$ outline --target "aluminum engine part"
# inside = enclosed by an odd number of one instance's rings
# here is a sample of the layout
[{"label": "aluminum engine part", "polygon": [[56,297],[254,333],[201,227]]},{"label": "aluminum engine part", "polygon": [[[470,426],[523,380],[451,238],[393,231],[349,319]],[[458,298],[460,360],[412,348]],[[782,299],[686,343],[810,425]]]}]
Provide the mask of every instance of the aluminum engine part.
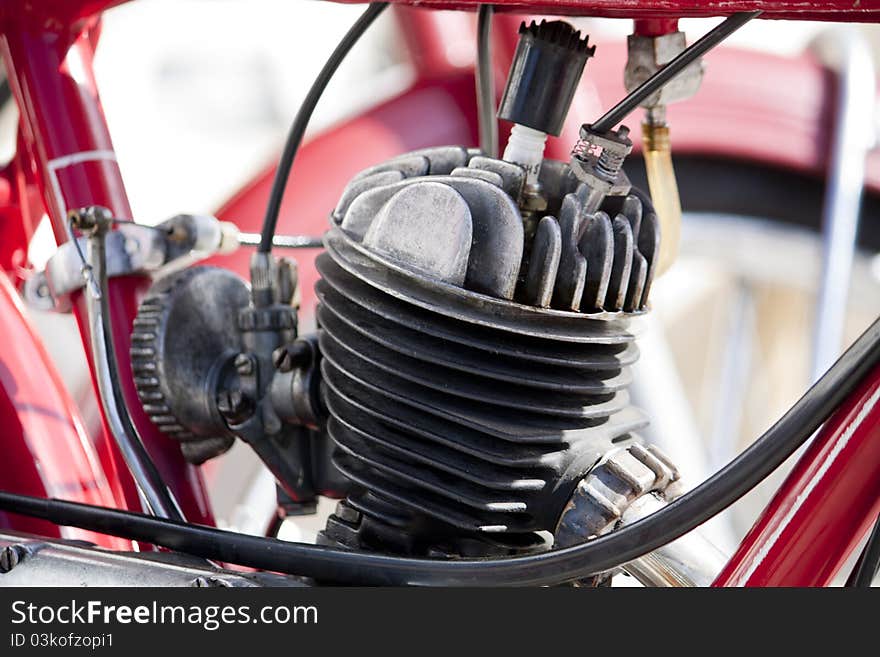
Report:
[{"label": "aluminum engine part", "polygon": [[640,194],[604,198],[597,213],[583,214],[583,200],[590,194],[565,163],[546,161],[541,168],[548,209],[533,240],[525,237],[519,207],[523,169],[454,146],[405,155],[357,176],[344,192],[325,238],[326,252],[317,259],[320,337],[328,432],[337,445],[334,463],[356,486],[329,520],[320,540],[352,547],[420,554],[502,554],[547,547],[540,532],[552,532],[577,483],[607,453],[636,442],[646,417],[630,406],[626,390],[637,351],[626,325],[629,317],[645,308],[658,239],[656,219],[646,198]]},{"label": "aluminum engine part", "polygon": [[26,586],[30,587],[91,586],[128,587],[218,587],[305,586],[305,582],[297,578],[266,573],[241,573],[210,567],[203,560],[175,553],[143,552],[136,553],[106,550],[84,541],[53,540],[5,531],[0,534],[0,587]]}]

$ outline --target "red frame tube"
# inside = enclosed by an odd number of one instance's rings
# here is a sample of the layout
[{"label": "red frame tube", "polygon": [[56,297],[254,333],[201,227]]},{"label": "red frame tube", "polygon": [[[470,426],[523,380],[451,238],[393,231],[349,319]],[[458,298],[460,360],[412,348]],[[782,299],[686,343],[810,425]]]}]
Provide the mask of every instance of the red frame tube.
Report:
[{"label": "red frame tube", "polygon": [[[19,296],[8,276],[0,271],[0,312],[6,344],[15,347],[0,350],[0,421],[3,427],[4,457],[0,462],[0,480],[5,488],[29,494],[114,507],[125,501],[115,472],[105,472],[94,446],[85,431],[78,410],[69,397],[39,339],[27,321]],[[61,529],[46,522],[27,518],[18,518],[14,524],[20,530],[51,536],[88,540],[110,548],[131,549],[131,542],[73,528]],[[1,513],[1,524],[13,524]]]},{"label": "red frame tube", "polygon": [[875,520],[880,509],[880,373],[879,366],[867,378],[859,388],[828,421],[804,454],[715,582],[714,586],[825,586],[830,583]]},{"label": "red frame tube", "polygon": [[[98,95],[92,70],[94,41],[91,37],[98,21],[79,19],[72,25],[47,21],[43,13],[47,8],[32,9],[32,3],[22,2],[17,13],[5,22],[0,45],[12,89],[22,115],[21,126],[25,148],[36,172],[36,179],[48,211],[57,243],[67,241],[65,222],[67,209],[91,205],[107,206],[116,217],[131,218],[131,212]],[[133,381],[128,354],[131,328],[139,298],[151,282],[145,277],[123,277],[110,280],[109,298],[114,324],[114,337],[123,395],[145,445],[170,488],[175,493],[186,518],[194,522],[212,524],[213,520],[199,471],[182,460],[178,445],[158,431],[142,410]],[[97,442],[106,468],[115,471],[120,478],[127,508],[140,509],[140,504],[132,481],[105,424],[103,435]],[[74,311],[88,352],[85,308],[81,296],[74,299]],[[75,3],[66,3],[69,12]]]},{"label": "red frame tube", "polygon": [[[534,0],[527,2],[520,0],[494,0],[493,5],[497,12],[511,11],[519,13],[572,15],[577,16],[635,18],[666,18],[722,16],[738,12],[762,11],[762,18],[802,20],[873,22],[880,20],[880,0],[863,0],[855,2],[844,0],[607,0]],[[416,5],[423,8],[476,10],[482,0],[389,0],[395,4]],[[370,0],[336,0],[348,4],[361,4]]]}]

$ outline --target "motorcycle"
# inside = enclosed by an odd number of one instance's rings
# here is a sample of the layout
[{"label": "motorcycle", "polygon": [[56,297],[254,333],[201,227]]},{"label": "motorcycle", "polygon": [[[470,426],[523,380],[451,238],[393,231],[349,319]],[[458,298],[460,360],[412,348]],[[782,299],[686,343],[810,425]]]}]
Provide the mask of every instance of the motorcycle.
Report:
[{"label": "motorcycle", "polygon": [[[179,215],[153,226],[133,218],[98,96],[92,64],[107,1],[15,2],[0,8],[0,40],[11,100],[21,113],[14,155],[0,181],[2,322],[11,348],[1,357],[5,460],[0,464],[0,583],[77,583],[181,585],[424,584],[606,586],[622,571],[648,586],[828,585],[865,541],[847,583],[869,585],[880,559],[877,414],[880,326],[873,323],[837,361],[862,188],[870,210],[880,178],[868,155],[864,109],[877,84],[856,47],[846,52],[836,81],[816,62],[782,62],[713,49],[753,18],[875,22],[880,6],[775,2],[625,4],[568,0],[547,6],[433,1],[426,9],[392,5],[416,72],[409,89],[304,143],[303,138],[318,101],[337,67],[389,4],[369,4],[327,61],[296,116],[280,159],[211,216]],[[663,426],[675,380],[669,371],[638,367],[637,328],[651,321],[649,295],[668,269],[673,277],[682,210],[701,213],[708,229],[750,214],[802,224],[824,195],[825,250],[813,385],[772,427],[738,456],[722,434],[719,459],[690,490],[677,466],[700,448]],[[277,484],[277,513],[263,537],[218,529],[206,491],[204,467],[238,442],[254,452]],[[88,361],[99,426],[88,427],[28,320],[25,306],[75,315]],[[728,558],[698,528],[753,489],[796,452],[800,457],[748,534]],[[507,11],[636,19],[625,48],[597,48],[568,19],[524,19]],[[472,69],[452,63],[444,49],[446,8],[477,11]],[[275,538],[285,521],[315,514],[321,499],[339,500],[311,544]],[[41,271],[28,265],[27,246],[45,213],[59,247]],[[727,16],[689,46],[677,20],[685,16]],[[802,101],[781,103],[753,89],[759,73],[768,85],[791,84]],[[645,112],[640,127],[623,123],[636,109]],[[736,408],[743,396],[725,393],[720,402]],[[796,185],[825,173],[828,185]],[[280,249],[297,249],[297,259],[273,256]],[[826,101],[835,90],[840,103],[835,114]]]}]

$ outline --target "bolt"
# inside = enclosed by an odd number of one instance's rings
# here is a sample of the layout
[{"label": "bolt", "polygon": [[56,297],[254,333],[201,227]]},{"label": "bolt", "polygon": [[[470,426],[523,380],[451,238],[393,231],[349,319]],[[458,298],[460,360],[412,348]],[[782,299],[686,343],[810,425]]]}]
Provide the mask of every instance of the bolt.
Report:
[{"label": "bolt", "polygon": [[111,212],[106,208],[99,206],[91,206],[72,210],[68,212],[68,219],[74,227],[82,232],[87,233],[92,231],[100,227],[108,227],[113,218]]},{"label": "bolt", "polygon": [[4,548],[0,552],[0,573],[9,573],[22,559],[24,552],[20,545],[11,545]]},{"label": "bolt", "polygon": [[252,409],[250,401],[239,389],[232,389],[230,390],[224,390],[219,393],[216,400],[218,411],[232,424],[237,424],[243,421],[251,415]]},{"label": "bolt", "polygon": [[241,353],[236,356],[234,363],[234,365],[239,375],[246,376],[253,374],[254,369],[254,365],[253,361],[248,354]]},{"label": "bolt", "polygon": [[312,354],[310,345],[304,341],[297,341],[289,345],[284,345],[276,349],[273,353],[273,363],[276,369],[282,372],[288,372],[297,367],[301,367],[306,365],[310,362]]}]

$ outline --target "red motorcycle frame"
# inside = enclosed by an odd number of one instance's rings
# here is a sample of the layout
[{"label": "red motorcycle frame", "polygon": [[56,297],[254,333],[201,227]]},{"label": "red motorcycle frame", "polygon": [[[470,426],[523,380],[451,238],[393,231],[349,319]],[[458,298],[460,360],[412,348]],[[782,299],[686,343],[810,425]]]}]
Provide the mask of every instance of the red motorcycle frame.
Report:
[{"label": "red motorcycle frame", "polygon": [[[16,157],[0,174],[0,321],[8,348],[0,352],[0,423],[4,458],[0,462],[0,486],[7,491],[140,511],[136,489],[105,424],[89,432],[28,320],[16,290],[27,264],[27,245],[40,218],[48,213],[58,244],[68,240],[65,224],[68,208],[96,205],[108,207],[116,217],[132,217],[91,68],[103,11],[121,0],[7,0],[0,10],[0,52],[21,117]],[[716,585],[827,585],[840,569],[880,511],[880,372],[877,368],[828,421],[716,581]],[[345,181],[362,168],[399,152],[442,143],[477,143],[472,72],[449,63],[444,53],[441,29],[448,16],[419,9],[399,8],[396,12],[410,45],[418,79],[406,92],[312,140],[299,154],[287,199],[296,198],[296,232],[319,232]],[[672,109],[677,152],[738,156],[808,172],[825,171],[825,78],[821,68],[809,61],[779,62],[720,50],[710,55],[713,68],[697,98]],[[530,12],[638,18],[642,33],[669,32],[681,16],[716,16],[738,11],[762,10],[764,18],[880,22],[880,2],[868,0],[856,5],[840,0],[821,2],[768,1],[700,2],[693,0],[538,0],[527,7]],[[130,330],[139,299],[151,282],[145,276],[111,278],[109,290],[123,394],[145,445],[190,522],[212,525],[213,519],[200,470],[184,462],[177,444],[160,433],[142,411],[132,379],[128,355]],[[595,94],[576,99],[572,116],[592,115],[621,96],[623,49],[607,52],[589,67]],[[257,230],[274,172],[269,169],[227,203],[217,216],[235,221],[245,230]],[[774,102],[774,94],[752,96],[749,108],[737,101],[730,82],[753,59],[771,86],[785,78],[799,102]],[[500,72],[513,54],[518,18],[500,12],[495,23],[496,64]],[[62,530],[45,522],[0,514],[0,526],[54,537]],[[304,252],[300,259],[304,310],[313,307],[314,253]],[[125,540],[65,528],[63,536],[87,539],[113,549],[131,547]],[[566,160],[577,126],[573,125],[548,145],[548,156]],[[727,130],[710,129],[707,118],[720,98],[728,103]],[[333,180],[319,163],[353,142],[359,145],[333,167]],[[248,270],[246,252],[213,259],[243,274]],[[474,9],[470,0],[434,0],[426,6],[442,9]],[[868,187],[880,190],[880,161],[868,163]],[[83,299],[75,299],[74,312],[86,342]],[[294,208],[282,205],[280,225],[294,228]],[[766,137],[774,134],[779,116],[786,117],[786,140]],[[522,11],[526,4],[496,0],[496,7]],[[736,130],[737,117],[750,128]]]}]

